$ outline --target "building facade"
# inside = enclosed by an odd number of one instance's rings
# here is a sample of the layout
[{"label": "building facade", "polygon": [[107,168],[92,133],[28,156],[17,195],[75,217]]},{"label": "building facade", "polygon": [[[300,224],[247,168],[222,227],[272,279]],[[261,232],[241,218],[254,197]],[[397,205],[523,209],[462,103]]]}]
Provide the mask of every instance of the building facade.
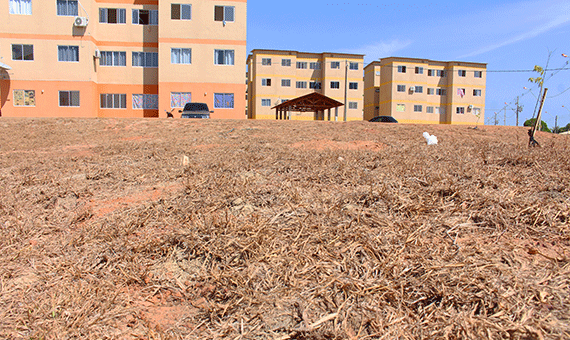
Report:
[{"label": "building facade", "polygon": [[365,85],[364,96],[365,100],[364,109],[364,119],[368,120],[376,116],[392,116],[402,123],[431,124],[473,124],[484,125],[486,78],[486,64],[465,62],[447,62],[424,59],[390,57],[373,62],[365,67],[364,81]]},{"label": "building facade", "polygon": [[0,69],[0,99],[1,115],[5,117],[166,117],[166,112],[181,109],[186,102],[205,102],[213,112],[211,118],[245,118],[245,85],[243,79],[246,57],[246,0],[171,0],[7,0],[10,4],[0,10],[0,62],[10,67]]},{"label": "building facade", "polygon": [[[273,50],[253,50],[247,60],[247,74],[248,108],[247,115],[249,119],[276,119],[276,112],[272,108],[285,101],[311,93],[316,92],[345,104],[336,111],[331,120],[341,121],[362,120],[364,99],[363,94],[363,55],[335,53],[310,53],[293,51]],[[315,120],[329,119],[320,115],[316,115],[312,112],[295,112],[290,115],[291,120]]]}]

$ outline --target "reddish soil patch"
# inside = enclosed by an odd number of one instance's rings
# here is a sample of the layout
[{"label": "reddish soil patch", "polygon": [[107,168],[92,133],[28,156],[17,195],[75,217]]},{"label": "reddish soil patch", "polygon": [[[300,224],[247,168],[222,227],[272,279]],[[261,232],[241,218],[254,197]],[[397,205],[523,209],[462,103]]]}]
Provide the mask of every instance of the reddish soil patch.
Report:
[{"label": "reddish soil patch", "polygon": [[137,136],[122,138],[118,140],[125,141],[136,141],[149,140],[153,138],[153,136],[152,136],[146,135],[148,136]]},{"label": "reddish soil patch", "polygon": [[89,202],[89,206],[95,217],[101,217],[105,215],[110,214],[118,210],[122,209],[145,202],[152,202],[156,201],[167,194],[171,194],[174,190],[180,189],[181,185],[171,185],[166,187],[157,189],[153,188],[138,192],[128,196],[122,197],[118,197],[107,200],[93,200]]},{"label": "reddish soil patch", "polygon": [[291,145],[292,147],[307,150],[320,150],[318,151],[327,150],[366,150],[377,151],[381,150],[387,146],[379,142],[367,141],[345,141],[323,140],[312,140],[310,141],[302,142],[298,142]]}]

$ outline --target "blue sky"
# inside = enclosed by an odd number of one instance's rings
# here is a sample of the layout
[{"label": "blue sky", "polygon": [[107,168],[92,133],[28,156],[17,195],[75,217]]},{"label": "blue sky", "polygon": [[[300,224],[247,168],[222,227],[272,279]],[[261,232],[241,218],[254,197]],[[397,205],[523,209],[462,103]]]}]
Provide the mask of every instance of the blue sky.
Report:
[{"label": "blue sky", "polygon": [[[463,61],[487,63],[488,71],[532,70],[535,65],[545,66],[550,50],[551,54],[549,68],[570,67],[570,58],[564,58],[562,54],[570,55],[570,0],[520,1],[448,1],[432,2],[410,1],[390,2],[352,1],[346,2],[311,0],[306,1],[290,0],[286,2],[248,0],[248,51],[255,49],[281,49],[314,52],[341,52],[366,54],[365,64],[378,59],[391,56],[421,58],[449,61]],[[518,95],[524,107],[519,119],[520,125],[533,115],[539,89],[527,80],[537,74],[520,72],[488,72],[487,77],[486,108],[486,124],[494,124],[494,114],[508,105],[506,116],[507,125],[515,125],[514,102]],[[542,119],[552,127],[557,115],[559,125],[570,124],[570,74],[570,70],[564,70],[552,75],[549,71],[545,85],[549,90]],[[503,124],[504,110],[498,113],[499,124]]]}]

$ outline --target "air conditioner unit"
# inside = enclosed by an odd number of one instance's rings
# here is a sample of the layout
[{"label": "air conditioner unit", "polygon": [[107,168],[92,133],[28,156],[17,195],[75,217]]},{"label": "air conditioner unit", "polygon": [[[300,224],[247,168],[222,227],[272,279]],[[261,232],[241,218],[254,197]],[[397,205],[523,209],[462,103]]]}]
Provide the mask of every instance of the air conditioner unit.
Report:
[{"label": "air conditioner unit", "polygon": [[88,19],[85,17],[75,17],[74,24],[74,26],[79,27],[86,27],[88,24]]},{"label": "air conditioner unit", "polygon": [[97,49],[94,51],[94,57],[97,58],[101,58],[101,51]]},{"label": "air conditioner unit", "polygon": [[412,93],[416,92],[415,91],[415,87],[413,86],[412,86],[409,88],[409,92]]},{"label": "air conditioner unit", "polygon": [[472,110],[473,109],[473,105],[469,105],[468,108],[468,110]]}]

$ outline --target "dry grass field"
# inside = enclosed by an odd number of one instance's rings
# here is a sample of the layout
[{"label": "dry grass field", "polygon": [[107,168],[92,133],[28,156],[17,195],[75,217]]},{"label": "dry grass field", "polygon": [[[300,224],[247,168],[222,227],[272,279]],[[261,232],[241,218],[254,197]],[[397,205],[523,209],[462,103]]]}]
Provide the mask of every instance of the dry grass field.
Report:
[{"label": "dry grass field", "polygon": [[[107,119],[0,119],[0,339],[570,339],[570,136],[536,135],[543,148],[529,149],[526,128],[395,125],[360,122],[345,123],[252,121]],[[426,131],[437,136],[440,144],[429,147],[421,134]]]}]

